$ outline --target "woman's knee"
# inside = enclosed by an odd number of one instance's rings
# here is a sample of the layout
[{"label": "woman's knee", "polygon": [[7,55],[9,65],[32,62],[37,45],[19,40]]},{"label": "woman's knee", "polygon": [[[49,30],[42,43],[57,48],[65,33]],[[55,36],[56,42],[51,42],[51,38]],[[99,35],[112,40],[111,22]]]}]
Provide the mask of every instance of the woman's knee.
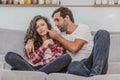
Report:
[{"label": "woman's knee", "polygon": [[5,57],[6,62],[9,62],[14,59],[14,58],[16,54],[17,53],[12,52],[8,52]]},{"label": "woman's knee", "polygon": [[62,66],[63,67],[68,66],[71,62],[71,56],[67,54],[64,54],[62,55],[58,58],[53,61],[52,63],[56,64],[56,67],[58,63],[58,67]]},{"label": "woman's knee", "polygon": [[61,60],[71,62],[72,59],[70,55],[68,54],[64,54],[60,56],[60,58]]},{"label": "woman's knee", "polygon": [[79,62],[77,61],[75,61],[71,63],[70,64],[68,67],[68,71],[67,69],[68,73],[73,74],[74,74],[79,70],[78,67]]}]

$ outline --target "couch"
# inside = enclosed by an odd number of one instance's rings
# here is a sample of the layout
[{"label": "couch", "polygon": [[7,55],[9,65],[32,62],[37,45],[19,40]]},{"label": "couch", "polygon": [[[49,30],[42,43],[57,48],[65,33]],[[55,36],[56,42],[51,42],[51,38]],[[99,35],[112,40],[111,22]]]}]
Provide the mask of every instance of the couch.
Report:
[{"label": "couch", "polygon": [[109,61],[109,65],[107,74],[103,75],[99,75],[91,77],[84,77],[70,74],[64,73],[52,73],[48,75],[42,72],[34,71],[12,71],[10,70],[10,66],[5,62],[4,57],[7,52],[12,51],[16,52],[22,56],[25,57],[23,53],[24,44],[22,43],[24,43],[24,39],[25,31],[16,30],[4,29],[0,29],[0,80],[28,80],[26,79],[31,80],[120,80],[120,54],[119,56],[120,52],[120,32],[110,32],[110,37],[111,41],[110,48]]}]

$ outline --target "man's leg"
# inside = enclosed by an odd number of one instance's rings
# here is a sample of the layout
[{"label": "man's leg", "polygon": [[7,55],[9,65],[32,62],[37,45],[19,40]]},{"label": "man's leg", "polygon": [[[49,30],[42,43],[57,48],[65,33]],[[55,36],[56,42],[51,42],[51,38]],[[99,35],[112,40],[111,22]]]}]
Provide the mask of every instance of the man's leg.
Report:
[{"label": "man's leg", "polygon": [[26,70],[33,71],[34,70],[32,66],[24,59],[19,55],[16,53],[12,52],[8,52],[5,57],[5,59],[8,64],[12,66],[12,70],[15,70],[13,69],[18,70]]},{"label": "man's leg", "polygon": [[39,69],[39,71],[41,71],[47,73],[47,74],[55,72],[59,72],[60,70],[64,70],[62,69],[67,67],[65,66],[68,66],[71,61],[71,56],[68,54],[64,54],[62,55],[58,58],[46,65]]},{"label": "man's leg", "polygon": [[84,59],[81,61],[77,61],[71,62],[71,63],[68,67],[67,73],[68,71],[69,74],[73,74],[81,76],[89,77],[90,72],[89,67],[91,65],[85,63],[88,63],[88,59]]},{"label": "man's leg", "polygon": [[100,30],[100,32],[99,30],[95,36],[94,41],[95,44],[92,52],[88,59],[84,59],[81,61],[75,61],[70,64],[68,68],[68,73],[73,74],[79,75],[82,76],[87,76],[85,77],[101,74],[105,74],[107,72],[108,66],[108,59],[109,53],[110,41],[110,37],[108,32],[104,30]]},{"label": "man's leg", "polygon": [[94,39],[94,47],[92,52],[93,56],[93,62],[90,74],[91,76],[94,75],[105,74],[107,72],[108,66],[108,59],[109,53],[110,41],[110,37],[109,32],[108,32],[104,30],[101,30],[97,32]]}]

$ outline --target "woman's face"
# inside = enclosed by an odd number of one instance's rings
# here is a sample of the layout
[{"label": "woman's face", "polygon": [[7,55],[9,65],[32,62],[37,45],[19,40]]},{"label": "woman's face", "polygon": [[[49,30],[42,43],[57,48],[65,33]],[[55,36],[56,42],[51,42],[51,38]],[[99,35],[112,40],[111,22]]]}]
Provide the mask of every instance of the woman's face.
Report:
[{"label": "woman's face", "polygon": [[45,36],[46,35],[48,30],[48,26],[46,22],[42,19],[38,20],[36,23],[36,27],[37,33],[41,36]]}]

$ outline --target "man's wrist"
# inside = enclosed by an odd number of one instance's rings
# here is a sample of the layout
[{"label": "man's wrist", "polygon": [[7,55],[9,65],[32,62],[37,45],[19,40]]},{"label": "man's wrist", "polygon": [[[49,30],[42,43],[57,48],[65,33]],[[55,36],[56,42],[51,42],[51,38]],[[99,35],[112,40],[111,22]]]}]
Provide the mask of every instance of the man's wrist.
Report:
[{"label": "man's wrist", "polygon": [[61,36],[62,35],[57,34],[55,38],[58,42],[59,41]]},{"label": "man's wrist", "polygon": [[30,42],[34,42],[34,41],[33,37],[32,39],[28,39],[28,44]]}]

